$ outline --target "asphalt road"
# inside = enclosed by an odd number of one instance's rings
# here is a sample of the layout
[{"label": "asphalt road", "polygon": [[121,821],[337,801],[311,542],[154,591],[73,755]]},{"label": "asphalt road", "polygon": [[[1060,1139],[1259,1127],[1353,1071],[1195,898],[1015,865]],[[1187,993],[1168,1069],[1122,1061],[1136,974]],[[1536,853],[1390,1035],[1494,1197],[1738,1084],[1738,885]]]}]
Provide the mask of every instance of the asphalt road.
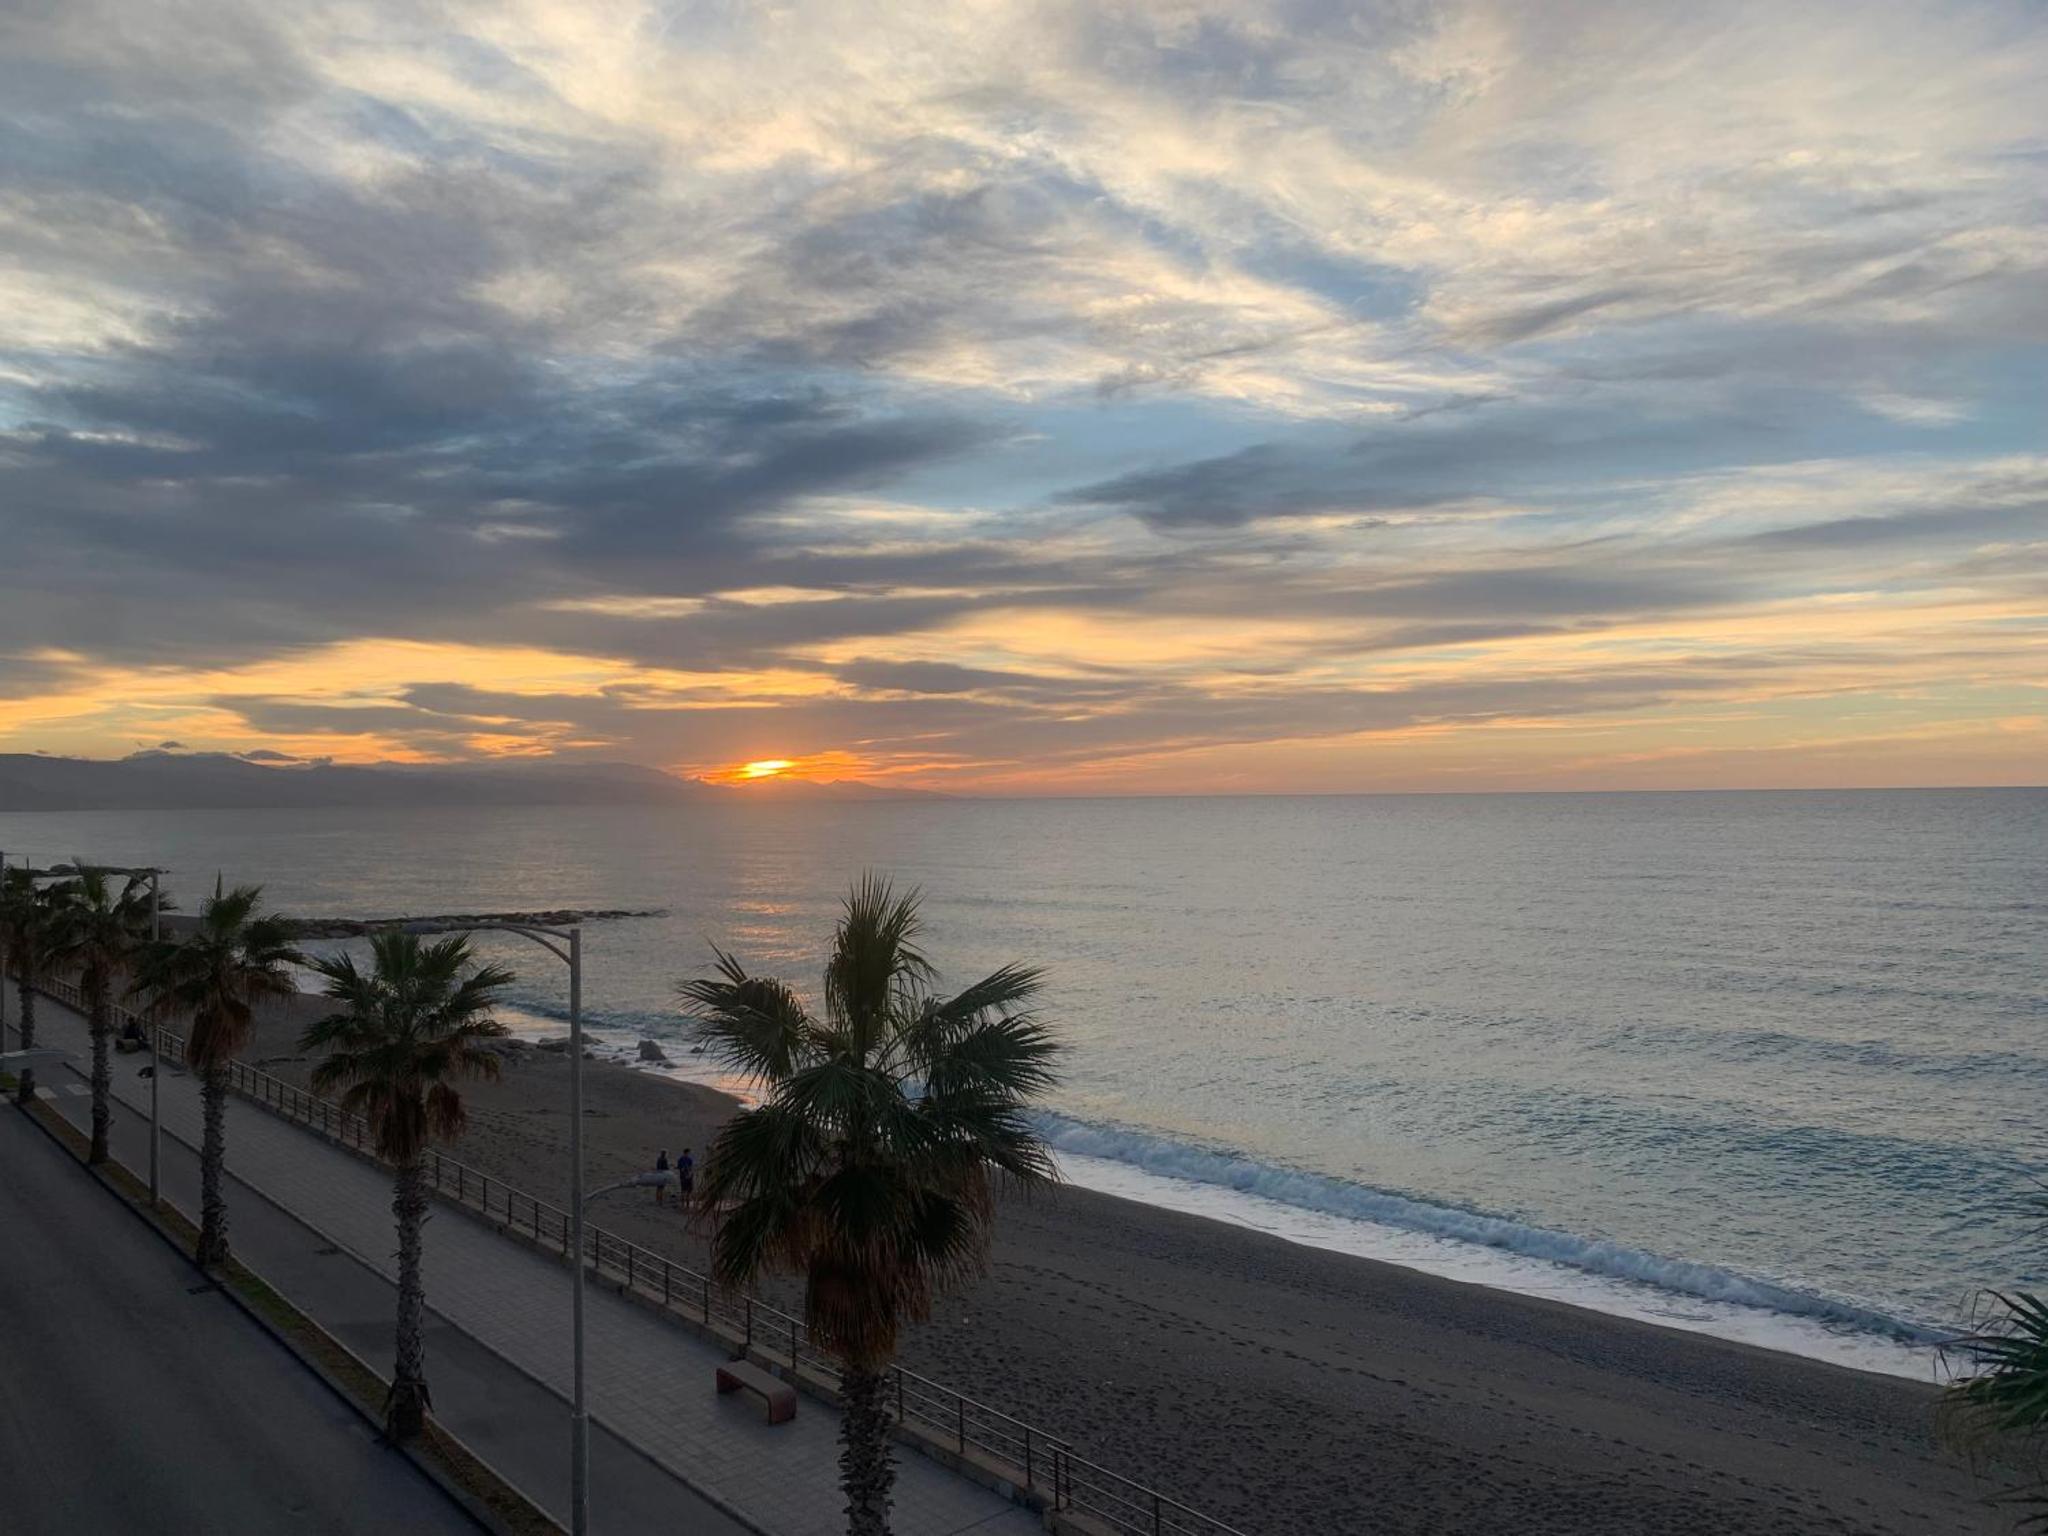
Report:
[{"label": "asphalt road", "polygon": [[141,1532],[164,1536],[386,1531],[475,1534],[474,1524],[406,1459],[381,1446],[359,1418],[220,1292],[199,1288],[202,1277],[11,1106],[0,1107],[0,1528],[24,1536]]}]

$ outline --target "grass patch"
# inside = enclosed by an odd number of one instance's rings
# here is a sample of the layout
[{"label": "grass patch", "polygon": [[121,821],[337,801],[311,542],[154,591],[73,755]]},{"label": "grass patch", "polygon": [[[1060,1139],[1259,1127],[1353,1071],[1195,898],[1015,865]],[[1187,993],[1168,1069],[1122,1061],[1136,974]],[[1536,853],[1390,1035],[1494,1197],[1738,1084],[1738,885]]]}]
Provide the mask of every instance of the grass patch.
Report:
[{"label": "grass patch", "polygon": [[503,1528],[520,1536],[559,1536],[562,1528],[530,1501],[496,1475],[430,1418],[418,1449],[436,1463],[449,1478],[487,1508]]},{"label": "grass patch", "polygon": [[[285,1338],[293,1349],[316,1365],[375,1422],[382,1423],[389,1382],[231,1254],[218,1279]],[[429,1418],[424,1434],[411,1449],[458,1489],[485,1508],[509,1536],[560,1536],[562,1527]],[[147,1184],[118,1161],[97,1164],[97,1171],[116,1193],[166,1233],[188,1257],[197,1251],[198,1227],[168,1202],[152,1207]],[[55,1109],[38,1100],[27,1111],[83,1164],[90,1153],[90,1139]]]}]

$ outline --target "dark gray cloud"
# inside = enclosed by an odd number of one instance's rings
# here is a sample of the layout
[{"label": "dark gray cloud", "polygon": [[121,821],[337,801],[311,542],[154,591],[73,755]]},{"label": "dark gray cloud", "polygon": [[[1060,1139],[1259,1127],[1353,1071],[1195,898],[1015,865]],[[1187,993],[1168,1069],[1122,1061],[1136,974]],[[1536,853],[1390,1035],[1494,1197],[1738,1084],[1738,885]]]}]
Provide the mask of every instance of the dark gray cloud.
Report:
[{"label": "dark gray cloud", "polygon": [[1373,483],[1363,465],[1347,476],[1342,461],[1327,455],[1294,453],[1275,444],[1261,444],[1225,455],[1155,470],[1132,472],[1060,494],[1062,504],[1124,511],[1160,527],[1236,526],[1253,520],[1335,511],[1358,512],[1410,507],[1431,499]]},{"label": "dark gray cloud", "polygon": [[857,660],[836,668],[836,676],[854,687],[879,691],[939,695],[1030,689],[1042,681],[1027,674],[935,662],[871,660]]},{"label": "dark gray cloud", "polygon": [[1226,529],[1269,520],[1335,514],[1370,522],[1375,516],[1468,507],[1478,510],[1522,495],[1553,499],[1595,463],[1608,478],[1648,471],[1665,475],[1726,462],[1732,450],[1762,461],[1796,456],[1808,446],[1747,401],[1704,406],[1682,417],[1647,416],[1627,388],[1578,387],[1551,400],[1516,401],[1476,398],[1446,409],[1405,413],[1339,438],[1327,430],[1110,478],[1060,493],[1060,505],[1120,511],[1162,530]]},{"label": "dark gray cloud", "polygon": [[2031,498],[2007,505],[1962,505],[1832,519],[1761,532],[1750,541],[1760,547],[1826,551],[1845,551],[1921,543],[1955,547],[2018,536],[2034,538],[2048,533],[2048,480],[2044,480]]}]

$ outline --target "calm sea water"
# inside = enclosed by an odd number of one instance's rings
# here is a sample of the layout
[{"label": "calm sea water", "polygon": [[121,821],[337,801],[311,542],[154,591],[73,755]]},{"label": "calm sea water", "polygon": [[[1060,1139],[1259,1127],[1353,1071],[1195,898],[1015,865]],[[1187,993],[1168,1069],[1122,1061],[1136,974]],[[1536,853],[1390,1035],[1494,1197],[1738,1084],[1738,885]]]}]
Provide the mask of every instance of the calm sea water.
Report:
[{"label": "calm sea water", "polygon": [[[2024,1205],[2048,1159],[2048,791],[976,801],[677,809],[0,814],[0,846],[21,854],[167,863],[188,906],[214,874],[262,882],[287,911],[355,915],[554,906],[661,906],[668,915],[589,928],[585,1008],[618,1045],[678,1034],[672,982],[705,966],[711,940],[813,988],[838,897],[858,870],[880,868],[927,889],[930,950],[956,982],[1017,958],[1049,969],[1048,1008],[1072,1044],[1070,1070],[1046,1126],[1082,1181],[1427,1268],[1883,1368],[1926,1369],[1893,1341],[1957,1324],[1978,1287],[2041,1282],[2043,1233]],[[558,967],[504,939],[536,1030],[564,1008]]]}]

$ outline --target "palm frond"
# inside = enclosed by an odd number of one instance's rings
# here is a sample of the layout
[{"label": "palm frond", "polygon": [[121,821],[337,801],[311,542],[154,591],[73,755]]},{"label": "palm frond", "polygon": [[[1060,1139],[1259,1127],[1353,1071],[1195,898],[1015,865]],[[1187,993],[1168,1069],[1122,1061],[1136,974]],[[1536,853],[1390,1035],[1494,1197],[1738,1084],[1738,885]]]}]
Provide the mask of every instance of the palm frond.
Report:
[{"label": "palm frond", "polygon": [[714,947],[717,975],[678,983],[677,992],[692,1011],[688,1014],[696,1035],[715,1060],[752,1081],[764,1084],[778,1080],[817,1058],[814,1023],[793,990],[779,980],[751,977],[735,957]]},{"label": "palm frond", "polygon": [[936,971],[914,942],[921,931],[920,894],[915,888],[899,897],[888,880],[871,872],[860,879],[845,900],[825,978],[826,1009],[836,1029],[846,1033],[853,1049],[864,1054],[883,1041],[892,1015],[905,1000],[932,980]]},{"label": "palm frond", "polygon": [[904,1324],[927,1315],[935,1295],[979,1272],[986,1263],[998,1186],[1050,1183],[1056,1170],[1027,1110],[1056,1080],[1059,1041],[1029,1009],[1043,982],[1035,968],[1009,965],[947,999],[930,995],[937,972],[920,948],[919,894],[898,895],[885,878],[867,874],[846,899],[825,974],[825,1020],[814,1020],[785,982],[750,975],[734,956],[715,950],[715,974],[679,985],[707,1045],[721,1062],[744,1072],[764,1090],[763,1103],[732,1118],[709,1150],[700,1185],[717,1275],[729,1285],[750,1282],[765,1269],[791,1269],[805,1276],[805,1315],[817,1339],[849,1361],[871,1365],[888,1357]]},{"label": "palm frond", "polygon": [[2002,1435],[2024,1435],[2048,1431],[2048,1302],[2030,1292],[1994,1293],[1990,1297],[2002,1314],[1996,1322],[1951,1346],[1978,1367],[1976,1373],[1949,1388],[1948,1399],[1989,1432]]},{"label": "palm frond", "polygon": [[459,935],[424,945],[416,935],[394,930],[372,935],[370,968],[366,970],[347,952],[311,961],[337,1010],[312,1023],[300,1038],[303,1048],[325,1052],[311,1078],[320,1091],[342,1090],[342,1103],[369,1119],[379,1154],[402,1165],[416,1160],[431,1140],[459,1135],[467,1115],[455,1081],[464,1078],[495,1079],[501,1062],[482,1043],[506,1032],[490,1013],[514,975],[503,966],[473,966],[467,937]]},{"label": "palm frond", "polygon": [[1946,1347],[1976,1368],[1973,1374],[1957,1380],[1945,1391],[1936,1422],[1942,1441],[1977,1461],[2002,1460],[2019,1464],[2035,1481],[1996,1500],[2032,1510],[2019,1520],[2023,1528],[2048,1530],[2048,1381],[2048,1301],[2028,1291],[1988,1294],[1997,1316],[1978,1331]]},{"label": "palm frond", "polygon": [[155,1016],[189,1018],[187,1054],[193,1065],[203,1067],[229,1059],[244,1045],[257,1002],[296,994],[291,968],[302,958],[287,940],[279,920],[258,914],[260,886],[242,886],[226,892],[217,886],[215,895],[203,903],[196,928],[185,936],[142,945],[136,950],[130,989]]},{"label": "palm frond", "polygon": [[937,1031],[933,1051],[921,1062],[929,1096],[942,1099],[952,1095],[1001,1097],[1014,1101],[1039,1097],[1057,1085],[1060,1043],[1052,1031],[1033,1015],[1014,1014],[982,1019],[968,1027]]}]

